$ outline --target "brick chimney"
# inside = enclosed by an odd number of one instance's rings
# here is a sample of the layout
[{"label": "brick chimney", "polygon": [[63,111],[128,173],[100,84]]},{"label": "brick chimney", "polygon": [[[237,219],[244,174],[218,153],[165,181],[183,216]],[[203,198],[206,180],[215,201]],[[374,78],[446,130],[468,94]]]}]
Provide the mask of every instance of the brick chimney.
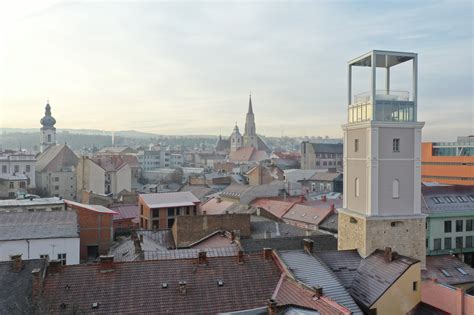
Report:
[{"label": "brick chimney", "polygon": [[216,203],[221,203],[222,201],[221,197],[216,197]]},{"label": "brick chimney", "polygon": [[187,285],[186,281],[182,281],[184,280],[180,281],[179,281],[178,285],[178,289],[179,293],[182,293],[180,294],[185,295],[187,291]]},{"label": "brick chimney", "polygon": [[271,260],[272,258],[272,249],[270,248],[263,248],[263,256],[264,260]]},{"label": "brick chimney", "polygon": [[235,241],[235,231],[231,231],[230,234],[231,241]]},{"label": "brick chimney", "polygon": [[40,268],[36,268],[32,270],[32,275],[33,279],[32,286],[32,296],[35,297],[39,296],[41,294],[42,290],[42,286],[43,286],[41,269]]},{"label": "brick chimney", "polygon": [[275,300],[271,299],[269,299],[267,304],[268,308],[268,315],[277,315],[277,302]]},{"label": "brick chimney", "polygon": [[321,197],[321,201],[326,202],[327,200],[327,199],[326,195],[324,195]]},{"label": "brick chimney", "polygon": [[304,251],[308,253],[308,254],[312,254],[313,252],[314,245],[314,241],[310,239],[305,239],[307,238],[303,239],[303,247]]},{"label": "brick chimney", "polygon": [[204,251],[202,251],[198,253],[198,265],[206,265],[207,263],[207,253]]},{"label": "brick chimney", "polygon": [[138,239],[138,238],[134,240],[135,255],[136,254],[140,254],[142,253],[142,249],[140,239]]},{"label": "brick chimney", "polygon": [[22,256],[22,254],[18,254],[16,255],[11,255],[10,257],[13,262],[13,267],[12,265],[13,272],[15,272],[17,273],[21,271],[23,267]]},{"label": "brick chimney", "polygon": [[114,256],[112,255],[103,255],[99,256],[99,265],[101,270],[113,270],[114,268]]},{"label": "brick chimney", "polygon": [[305,199],[304,195],[302,195],[304,194],[300,195],[300,203],[304,203]]},{"label": "brick chimney", "polygon": [[239,250],[238,253],[237,258],[238,264],[243,264],[244,262],[244,255],[242,250]]},{"label": "brick chimney", "polygon": [[139,235],[140,243],[143,243],[144,238],[143,234],[141,234]]},{"label": "brick chimney", "polygon": [[322,297],[323,293],[323,288],[320,286],[316,286],[312,288],[315,294],[315,297],[319,299],[320,298]]},{"label": "brick chimney", "polygon": [[397,252],[394,251],[393,252],[391,247],[386,247],[384,251],[384,258],[386,262],[390,262],[396,259],[398,255]]},{"label": "brick chimney", "polygon": [[59,272],[60,268],[62,267],[61,262],[60,260],[50,260],[48,266],[48,271],[51,273],[55,273]]},{"label": "brick chimney", "polygon": [[335,206],[333,202],[331,205],[331,209],[330,207],[332,213],[336,212],[335,211]]}]

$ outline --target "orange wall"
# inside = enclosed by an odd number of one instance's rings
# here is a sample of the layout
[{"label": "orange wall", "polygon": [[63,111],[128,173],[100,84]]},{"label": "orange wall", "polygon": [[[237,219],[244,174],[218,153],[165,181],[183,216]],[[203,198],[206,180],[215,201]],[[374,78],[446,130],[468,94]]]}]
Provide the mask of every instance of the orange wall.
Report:
[{"label": "orange wall", "polygon": [[463,293],[463,289],[450,287],[443,285],[434,280],[429,279],[422,281],[421,293],[422,295],[422,302],[423,302],[439,309],[453,315],[457,315],[474,314],[474,297]]},{"label": "orange wall", "polygon": [[[474,178],[474,166],[464,165],[422,165],[422,175],[460,177],[470,177]],[[427,162],[470,163],[474,163],[474,156],[432,156],[432,142],[427,143],[422,143],[422,163]],[[422,181],[431,182],[437,182],[447,184],[470,185],[474,185],[474,180],[461,180],[439,179],[423,178],[422,176]]]}]

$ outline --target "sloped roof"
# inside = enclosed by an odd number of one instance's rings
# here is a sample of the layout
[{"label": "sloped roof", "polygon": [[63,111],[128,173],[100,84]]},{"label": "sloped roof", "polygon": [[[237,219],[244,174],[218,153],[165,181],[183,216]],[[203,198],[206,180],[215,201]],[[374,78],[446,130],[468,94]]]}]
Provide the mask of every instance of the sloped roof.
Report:
[{"label": "sloped roof", "polygon": [[[209,257],[205,266],[196,265],[196,259],[156,260],[113,263],[113,272],[101,272],[100,264],[75,265],[63,266],[54,275],[49,272],[44,283],[43,295],[50,303],[52,313],[74,310],[90,312],[92,303],[98,303],[97,313],[145,313],[212,314],[266,306],[280,279],[280,272],[273,260],[264,260],[261,254],[245,255],[245,263],[239,264],[235,257]],[[180,293],[178,286],[180,281],[186,281],[186,293]],[[223,285],[219,286],[216,280],[223,280]],[[60,308],[63,303],[67,306],[64,310]],[[67,284],[69,288],[66,294],[64,290]],[[161,287],[163,283],[167,284],[166,288]]]},{"label": "sloped roof", "polygon": [[304,236],[307,234],[305,230],[292,225],[281,222],[276,222],[272,220],[260,220],[258,221],[251,221],[251,237],[254,239],[265,238],[269,236],[272,238],[281,237]]},{"label": "sloped roof", "polygon": [[467,186],[456,185],[452,186],[422,186],[422,212],[429,214],[446,214],[454,212],[465,212],[474,213],[474,186]]},{"label": "sloped roof", "polygon": [[254,151],[256,151],[257,150],[253,147],[242,147],[235,151],[230,152],[229,156],[229,160],[234,161],[241,162],[245,162],[252,161],[252,156],[254,155]]},{"label": "sloped roof", "polygon": [[65,203],[73,208],[80,208],[100,213],[110,214],[114,215],[118,213],[104,206],[100,205],[85,204],[68,200],[65,200]]},{"label": "sloped roof", "polygon": [[333,211],[331,207],[333,204],[335,209],[342,205],[342,201],[338,199],[327,201],[328,202],[320,201],[312,201],[307,204],[295,204],[284,214],[282,218],[290,220],[300,221],[301,222],[318,225],[328,217]]},{"label": "sloped roof", "polygon": [[230,149],[230,143],[229,139],[227,139],[219,138],[216,143],[215,148],[216,151],[229,151]]},{"label": "sloped roof", "polygon": [[92,161],[102,168],[106,171],[110,172],[111,171],[116,171],[128,164],[118,155],[99,155],[89,159]]},{"label": "sloped roof", "polygon": [[201,211],[206,211],[206,214],[210,215],[223,214],[230,208],[234,205],[234,202],[229,201],[225,200],[221,200],[220,198],[212,198],[202,204],[201,205]]},{"label": "sloped roof", "polygon": [[310,239],[314,241],[313,249],[314,251],[333,250],[337,250],[337,239],[333,235],[323,234],[316,234],[318,235],[303,236],[281,237],[275,237],[264,239],[240,239],[240,243],[242,247],[245,252],[259,252],[263,250],[263,248],[270,248],[278,250],[297,250],[303,248],[303,239]]},{"label": "sloped roof", "polygon": [[343,154],[343,144],[341,143],[334,144],[330,143],[311,143],[315,152],[320,153],[334,153]]},{"label": "sloped roof", "polygon": [[140,194],[139,197],[141,199],[151,208],[169,207],[186,206],[193,206],[201,201],[195,197],[191,192],[185,192],[176,192],[162,193],[144,194]]},{"label": "sloped roof", "polygon": [[294,202],[281,201],[277,200],[259,198],[251,203],[251,206],[257,208],[261,208],[265,210],[273,215],[278,218],[282,218],[287,211],[294,205]]},{"label": "sloped roof", "polygon": [[342,175],[341,173],[333,172],[327,172],[323,173],[321,172],[317,172],[312,176],[311,176],[310,180],[327,181],[333,181],[340,177],[342,177]]},{"label": "sloped roof", "polygon": [[139,206],[135,204],[114,204],[116,205],[111,205],[109,208],[117,213],[117,215],[114,215],[113,218],[114,222],[116,220],[131,219],[138,218],[139,214]]},{"label": "sloped roof", "polygon": [[54,172],[59,171],[64,167],[73,167],[77,166],[78,162],[78,158],[72,150],[65,144],[55,145],[50,146],[42,153],[37,157],[35,168],[36,172],[50,171]]},{"label": "sloped roof", "polygon": [[341,281],[345,288],[348,289],[352,286],[353,281],[355,277],[362,258],[361,257],[356,250],[346,250],[342,251],[332,250],[326,251],[320,251],[316,254],[331,270]]},{"label": "sloped roof", "polygon": [[[449,255],[442,255],[438,256],[426,256],[426,270],[422,270],[422,277],[426,279],[427,278],[437,279],[440,283],[444,283],[454,285],[465,283],[474,282],[474,269],[457,258],[457,257]],[[446,276],[441,270],[446,271],[450,276]],[[459,268],[464,271],[466,274],[461,273],[461,271],[457,269]]]},{"label": "sloped roof", "polygon": [[78,238],[79,234],[76,211],[38,211],[36,212],[0,212],[0,240],[5,241],[28,239],[65,238]]},{"label": "sloped roof", "polygon": [[278,251],[278,254],[289,269],[299,281],[301,281],[307,285],[312,287],[321,286],[323,289],[323,294],[327,296],[339,304],[349,309],[355,315],[363,315],[363,313],[349,293],[344,287],[340,281],[322,261],[313,255],[309,254],[302,250],[294,250],[290,251]]},{"label": "sloped roof", "polygon": [[136,168],[140,167],[140,165],[138,161],[138,159],[136,155],[128,154],[123,154],[119,156],[121,157],[121,159],[131,167]]}]

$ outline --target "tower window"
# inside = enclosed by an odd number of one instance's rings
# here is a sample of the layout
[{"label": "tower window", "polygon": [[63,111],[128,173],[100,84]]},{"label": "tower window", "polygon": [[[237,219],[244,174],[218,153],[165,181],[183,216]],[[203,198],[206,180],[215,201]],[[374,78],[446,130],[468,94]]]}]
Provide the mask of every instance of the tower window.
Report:
[{"label": "tower window", "polygon": [[359,151],[359,139],[355,139],[354,142],[354,151],[357,152]]},{"label": "tower window", "polygon": [[413,291],[417,291],[418,286],[418,282],[416,281],[414,281],[413,284]]},{"label": "tower window", "polygon": [[399,198],[399,181],[398,179],[394,179],[392,183],[392,198],[397,199]]},{"label": "tower window", "polygon": [[357,224],[357,219],[353,218],[355,217],[350,217],[350,223]]},{"label": "tower window", "polygon": [[355,197],[359,197],[360,193],[359,188],[359,179],[357,178],[355,178]]},{"label": "tower window", "polygon": [[400,140],[399,138],[395,138],[394,140],[393,138],[393,152],[400,152]]},{"label": "tower window", "polygon": [[48,137],[48,142],[51,142],[51,136],[49,133],[48,135],[47,139]]}]

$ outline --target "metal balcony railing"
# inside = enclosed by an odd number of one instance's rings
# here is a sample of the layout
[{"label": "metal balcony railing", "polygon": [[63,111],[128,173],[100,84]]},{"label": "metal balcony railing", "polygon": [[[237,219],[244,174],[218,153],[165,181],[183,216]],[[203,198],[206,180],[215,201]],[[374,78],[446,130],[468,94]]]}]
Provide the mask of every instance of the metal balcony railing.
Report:
[{"label": "metal balcony railing", "polygon": [[[387,92],[386,90],[376,90],[376,97],[375,95],[376,100],[391,101],[409,101],[409,92],[407,91],[401,91],[391,90]],[[355,95],[354,98],[354,104],[371,102],[372,95],[370,91],[368,91]]]}]

